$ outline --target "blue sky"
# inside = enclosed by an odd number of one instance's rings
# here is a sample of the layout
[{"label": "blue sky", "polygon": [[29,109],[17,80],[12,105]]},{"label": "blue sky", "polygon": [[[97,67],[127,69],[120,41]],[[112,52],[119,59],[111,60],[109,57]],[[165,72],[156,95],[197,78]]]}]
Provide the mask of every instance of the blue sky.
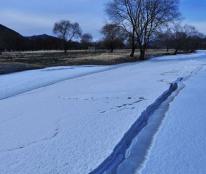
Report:
[{"label": "blue sky", "polygon": [[[0,13],[0,23],[7,26],[12,28],[20,33],[24,35],[31,35],[47,33],[48,34],[52,34],[53,23],[61,19],[67,19],[79,22],[84,32],[89,32],[93,34],[95,38],[99,38],[99,31],[101,27],[107,20],[104,10],[105,3],[110,0],[1,0]],[[181,0],[181,6],[180,8],[184,18],[185,18],[184,22],[190,24],[194,25],[202,32],[206,34],[206,0]]]}]

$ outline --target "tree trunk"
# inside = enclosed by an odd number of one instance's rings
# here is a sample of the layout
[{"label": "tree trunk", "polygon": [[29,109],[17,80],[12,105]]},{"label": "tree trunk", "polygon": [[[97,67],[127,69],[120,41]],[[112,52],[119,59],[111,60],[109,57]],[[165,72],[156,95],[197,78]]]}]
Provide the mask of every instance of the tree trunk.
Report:
[{"label": "tree trunk", "polygon": [[132,38],[132,50],[130,56],[130,57],[134,57],[135,49],[135,31],[133,29]]},{"label": "tree trunk", "polygon": [[112,44],[110,48],[110,53],[113,53],[114,52],[114,48]]},{"label": "tree trunk", "polygon": [[140,60],[145,60],[145,49],[140,49]]},{"label": "tree trunk", "polygon": [[135,49],[135,45],[132,44],[132,50],[130,56],[130,57],[134,57]]},{"label": "tree trunk", "polygon": [[145,60],[146,46],[145,44],[144,46],[140,46],[140,58],[139,56],[140,60]]},{"label": "tree trunk", "polygon": [[167,46],[167,53],[169,53],[169,46]]},{"label": "tree trunk", "polygon": [[64,41],[64,53],[67,54],[68,47],[67,46],[67,41]]}]

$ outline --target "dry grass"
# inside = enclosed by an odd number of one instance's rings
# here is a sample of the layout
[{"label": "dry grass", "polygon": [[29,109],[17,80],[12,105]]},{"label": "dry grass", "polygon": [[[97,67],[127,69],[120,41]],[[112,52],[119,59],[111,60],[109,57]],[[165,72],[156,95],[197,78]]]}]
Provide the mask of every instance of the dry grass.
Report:
[{"label": "dry grass", "polygon": [[[37,51],[31,52],[33,51],[25,52],[5,52],[0,55],[0,73],[7,73],[25,70],[29,69],[33,69],[53,66],[78,65],[108,65],[129,62],[138,61],[139,54],[138,50],[135,54],[135,58],[129,57],[130,51],[125,49],[123,50],[117,50],[113,53],[109,53],[108,51],[102,50],[95,51],[79,50],[72,50],[65,54],[61,51]],[[158,56],[168,54],[166,50],[158,49],[154,50],[149,49],[151,50],[147,50],[147,58],[153,56]],[[168,53],[173,55],[173,49]]]},{"label": "dry grass", "polygon": [[[107,52],[103,53],[99,53],[95,55],[91,54],[85,55],[80,56],[76,58],[65,59],[65,63],[68,65],[74,65],[91,64],[95,64],[99,65],[100,64],[107,65],[123,63],[128,62],[138,61],[139,56],[139,52],[137,51],[135,54],[134,58],[132,58],[128,55],[130,55],[130,50],[117,50],[113,53],[109,53]],[[172,50],[167,53],[166,50],[153,50],[149,49],[151,50],[147,50],[146,57],[147,58],[155,56],[159,56],[168,54],[172,54],[175,52]]]}]

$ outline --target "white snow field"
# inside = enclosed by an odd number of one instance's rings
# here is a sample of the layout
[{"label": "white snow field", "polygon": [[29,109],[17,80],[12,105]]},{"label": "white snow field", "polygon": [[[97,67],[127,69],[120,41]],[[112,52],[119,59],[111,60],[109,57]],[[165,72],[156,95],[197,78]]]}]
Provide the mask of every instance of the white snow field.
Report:
[{"label": "white snow field", "polygon": [[[69,67],[60,67],[38,70],[29,71],[0,76],[0,174],[77,174],[100,173],[135,173],[140,167],[141,163],[146,173],[154,174],[145,170],[150,171],[157,157],[160,163],[164,161],[163,167],[166,167],[166,162],[161,156],[161,150],[159,146],[167,153],[167,148],[171,145],[169,153],[174,153],[178,156],[177,148],[172,148],[172,143],[177,147],[184,148],[180,143],[182,139],[174,136],[179,134],[178,129],[183,131],[183,122],[188,122],[188,126],[194,127],[195,116],[195,109],[191,114],[194,118],[177,118],[172,114],[164,115],[172,101],[178,100],[177,92],[183,93],[183,89],[176,84],[183,83],[187,83],[188,77],[194,78],[199,76],[195,75],[203,69],[206,64],[206,52],[200,51],[195,54],[156,58],[143,62],[109,66],[91,66]],[[196,122],[196,132],[187,132],[185,143],[190,141],[198,131],[198,125]],[[134,157],[132,152],[139,147],[143,148],[138,158]],[[191,105],[190,101],[186,102],[180,99],[176,102],[183,107],[186,104]],[[163,171],[160,164],[156,167],[157,173]],[[185,89],[191,84],[196,83],[194,79],[190,81],[186,85]],[[158,120],[153,117],[150,120],[150,115],[154,115],[158,115]],[[170,113],[180,114],[183,111],[179,110]],[[167,145],[161,139],[169,141],[171,144]],[[145,156],[151,158],[151,162],[145,160]],[[174,157],[170,165],[176,164]],[[195,160],[200,157],[193,153]],[[168,136],[175,138],[174,143]],[[167,169],[173,171],[172,166]],[[176,130],[175,124],[180,127]],[[170,129],[174,130],[167,135]],[[188,88],[187,94],[192,90]],[[160,145],[156,145],[160,139]],[[204,144],[197,146],[202,148]],[[153,152],[159,155],[151,155]],[[163,126],[168,127],[161,130]],[[147,140],[143,143],[145,136]],[[202,163],[206,162],[204,157]],[[198,77],[199,81],[204,80]],[[184,153],[188,153],[187,148]],[[157,110],[163,106],[163,109]],[[202,130],[204,127],[202,121]],[[179,162],[183,159],[180,157]],[[175,123],[176,119],[179,123]],[[151,145],[153,147],[150,152]],[[158,170],[159,166],[162,170]]]},{"label": "white snow field", "polygon": [[206,135],[205,137],[206,129],[206,111],[205,107],[206,101],[206,69],[203,69],[201,72],[194,76],[187,82],[185,82],[185,87],[183,90],[175,100],[171,106],[162,125],[162,126],[151,149],[151,152],[148,156],[145,165],[142,169],[142,174],[154,173],[163,174],[205,174],[206,172],[206,154]]},{"label": "white snow field", "polygon": [[86,75],[103,71],[108,69],[108,67],[104,66],[81,66],[79,67],[73,66],[69,67],[59,67],[47,68],[38,70],[34,70],[16,73],[0,76],[0,99],[4,99],[13,96],[29,91],[56,83],[61,81],[79,77]]}]

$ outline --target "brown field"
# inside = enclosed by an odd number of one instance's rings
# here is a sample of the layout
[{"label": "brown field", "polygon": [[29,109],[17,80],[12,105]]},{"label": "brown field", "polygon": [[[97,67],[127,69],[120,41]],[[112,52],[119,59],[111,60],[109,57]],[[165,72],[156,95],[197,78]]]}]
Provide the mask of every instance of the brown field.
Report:
[{"label": "brown field", "polygon": [[[139,54],[137,49],[135,54],[135,58],[129,58],[130,50],[115,50],[114,53],[110,53],[104,50],[93,51],[81,50],[72,50],[65,54],[61,51],[38,51],[16,52],[3,52],[0,56],[0,74],[2,74],[20,71],[41,68],[55,66],[78,65],[109,65],[123,63],[127,62],[138,61]],[[155,56],[159,56],[169,54],[173,54],[174,51],[172,50],[168,53],[162,49],[151,49],[147,51],[147,58]]]}]

